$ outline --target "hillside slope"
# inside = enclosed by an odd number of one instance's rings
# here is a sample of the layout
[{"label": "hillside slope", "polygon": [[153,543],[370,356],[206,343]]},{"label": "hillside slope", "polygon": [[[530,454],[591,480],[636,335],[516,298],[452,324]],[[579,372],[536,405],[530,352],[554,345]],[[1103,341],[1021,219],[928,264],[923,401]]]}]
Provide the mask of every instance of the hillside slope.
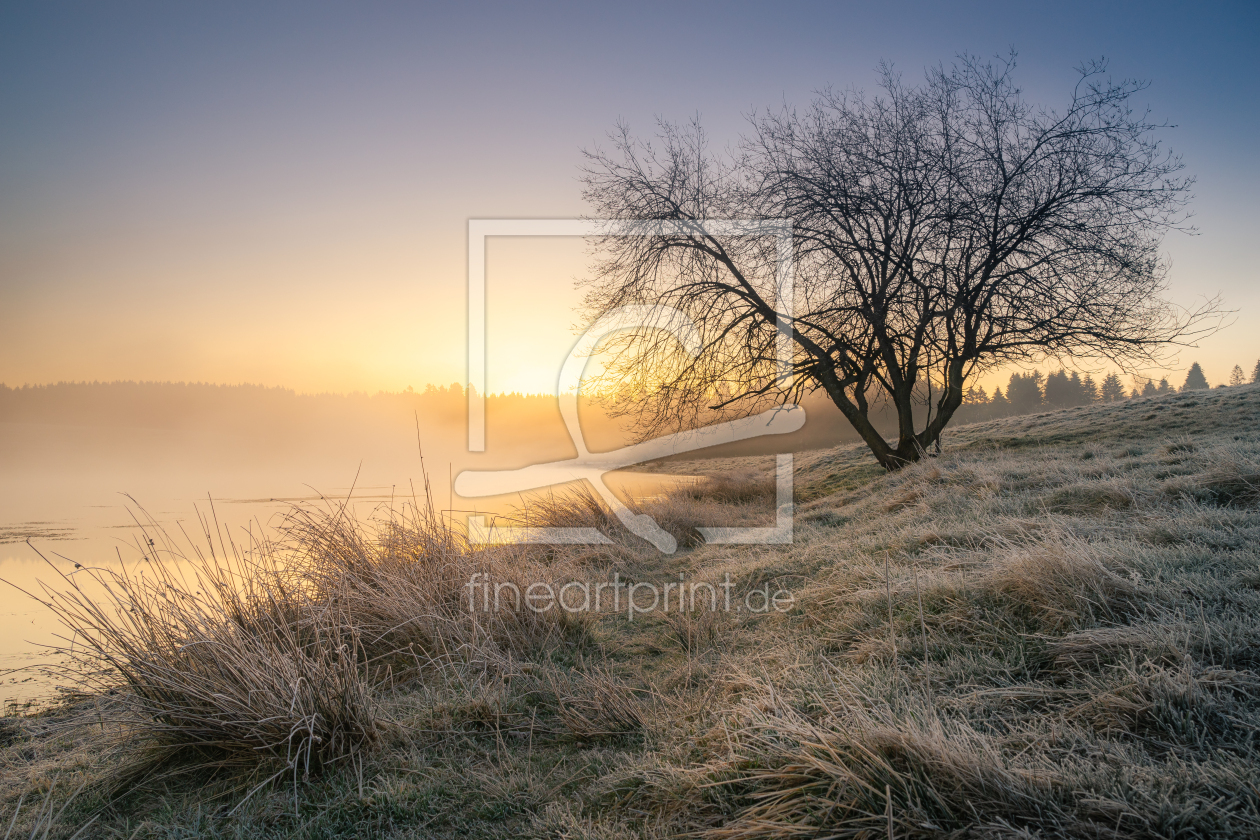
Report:
[{"label": "hillside slope", "polygon": [[[328,774],[252,790],[272,767],[233,773],[189,760],[175,776],[169,762],[142,787],[110,786],[120,766],[142,766],[144,732],[112,730],[87,703],[49,717],[10,721],[2,761],[6,816],[21,795],[44,792],[55,775],[86,780],[88,788],[66,811],[67,827],[97,815],[100,836],[449,837],[916,837],[1243,838],[1260,834],[1260,385],[1005,419],[949,431],[943,454],[889,476],[875,471],[859,446],[797,455],[797,539],[787,546],[701,546],[666,557],[613,530],[614,545],[528,550],[557,580],[733,583],[735,609],[557,614],[559,630],[525,646],[469,641],[377,686],[375,695],[391,725],[381,747]],[[765,458],[694,461],[687,468],[725,479],[644,505],[662,521],[701,523],[720,504],[752,519],[766,516]],[[783,611],[738,608],[765,586],[785,594]],[[553,525],[600,515],[578,505],[547,510]]]},{"label": "hillside slope", "polygon": [[[1078,445],[1140,444],[1150,439],[1187,435],[1252,439],[1260,438],[1260,387],[1242,386],[1231,388],[1124,400],[948,427],[942,437],[943,452],[950,455],[982,449],[1007,450]],[[798,482],[810,487],[806,495],[815,494],[850,468],[867,467],[871,476],[882,475],[864,443],[856,442],[832,448],[797,452],[794,459]],[[773,460],[763,457],[721,458],[679,458],[667,459],[643,466],[645,471],[703,475],[718,475],[735,473],[767,474],[773,470]]]}]

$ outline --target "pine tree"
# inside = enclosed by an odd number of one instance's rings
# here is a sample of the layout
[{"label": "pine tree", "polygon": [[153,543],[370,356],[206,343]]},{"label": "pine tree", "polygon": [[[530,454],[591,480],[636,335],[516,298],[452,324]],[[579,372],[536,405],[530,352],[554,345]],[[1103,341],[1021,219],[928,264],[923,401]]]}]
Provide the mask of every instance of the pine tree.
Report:
[{"label": "pine tree", "polygon": [[1076,387],[1065,370],[1061,368],[1046,377],[1044,385],[1044,399],[1046,406],[1054,408],[1063,408],[1078,404],[1076,397],[1079,383],[1079,374],[1074,374],[1077,378]]},{"label": "pine tree", "polygon": [[1012,412],[1017,414],[1030,413],[1041,407],[1043,399],[1042,384],[1043,376],[1040,371],[1035,371],[1029,374],[1012,373],[1007,392],[1007,397]]},{"label": "pine tree", "polygon": [[1010,404],[1007,398],[1003,393],[1000,387],[996,387],[990,402],[991,417],[1000,417],[1005,416],[1010,413]]},{"label": "pine tree", "polygon": [[[1111,402],[1123,399],[1125,395],[1123,387],[1118,375],[1114,372],[1109,374],[1103,379],[1100,390],[1100,399],[1104,402]],[[1136,387],[1133,396],[1137,395]]]},{"label": "pine tree", "polygon": [[1260,383],[1260,361],[1258,361],[1253,371],[1251,381],[1253,384]]},{"label": "pine tree", "polygon": [[1200,390],[1209,388],[1208,382],[1199,364],[1195,361],[1189,370],[1184,384],[1181,389],[1182,392],[1187,392],[1193,390]]},{"label": "pine tree", "polygon": [[1232,387],[1244,384],[1245,382],[1245,375],[1243,370],[1239,365],[1235,365],[1232,370],[1229,379],[1229,385]]},{"label": "pine tree", "polygon": [[1074,370],[1069,376],[1067,394],[1067,404],[1070,406],[1078,406],[1084,403],[1084,391],[1080,373]]},{"label": "pine tree", "polygon": [[1099,401],[1099,394],[1098,389],[1091,375],[1086,374],[1081,381],[1081,394],[1082,404],[1087,405]]},{"label": "pine tree", "polygon": [[1161,395],[1171,393],[1173,389],[1171,387],[1166,377],[1161,379],[1158,386],[1155,390],[1156,393]]}]

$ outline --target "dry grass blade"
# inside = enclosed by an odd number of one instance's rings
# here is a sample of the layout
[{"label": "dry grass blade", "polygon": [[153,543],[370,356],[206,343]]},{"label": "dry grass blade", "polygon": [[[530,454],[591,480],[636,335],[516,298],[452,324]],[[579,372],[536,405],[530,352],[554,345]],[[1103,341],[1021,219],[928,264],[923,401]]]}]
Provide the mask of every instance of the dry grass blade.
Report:
[{"label": "dry grass blade", "polygon": [[557,699],[559,717],[566,730],[574,739],[586,741],[638,732],[645,727],[645,710],[637,692],[605,670],[595,669],[589,672],[552,680],[552,689]]},{"label": "dry grass blade", "polygon": [[[57,780],[53,780],[36,809],[28,818],[30,825],[28,837],[32,840],[46,840],[54,828],[60,827],[62,818],[67,810],[86,785],[86,780],[62,802],[61,807],[54,812],[57,801],[55,794]],[[3,840],[11,840],[14,829],[22,812],[22,806],[25,800],[24,794],[18,800],[8,824]],[[98,816],[93,816],[77,828],[73,833],[68,836],[68,840],[77,840],[97,822]]]}]

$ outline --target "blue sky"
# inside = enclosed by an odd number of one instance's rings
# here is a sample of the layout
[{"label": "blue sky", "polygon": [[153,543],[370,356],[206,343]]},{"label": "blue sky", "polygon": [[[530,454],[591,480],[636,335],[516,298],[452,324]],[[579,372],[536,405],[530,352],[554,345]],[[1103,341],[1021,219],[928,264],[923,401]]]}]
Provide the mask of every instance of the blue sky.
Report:
[{"label": "blue sky", "polygon": [[[749,112],[785,102],[803,104],[822,86],[871,88],[881,59],[913,77],[963,51],[986,56],[1019,51],[1017,77],[1030,99],[1052,106],[1064,102],[1081,61],[1106,56],[1114,75],[1150,80],[1140,102],[1175,127],[1163,135],[1196,177],[1195,237],[1172,233],[1165,244],[1173,265],[1171,297],[1186,305],[1218,290],[1237,313],[1232,325],[1177,362],[1201,361],[1214,384],[1237,362],[1249,370],[1260,355],[1256,138],[1260,116],[1260,4],[1091,3],[573,4],[5,4],[0,14],[0,380],[9,384],[88,379],[249,381],[315,390],[390,389],[463,378],[465,224],[469,217],[566,217],[584,212],[577,177],[582,148],[596,144],[619,118],[648,134],[657,115],[678,120],[699,113],[717,145],[735,141]],[[585,268],[575,243],[533,247],[506,243],[491,268],[491,387],[542,390],[572,339],[574,280]]]}]

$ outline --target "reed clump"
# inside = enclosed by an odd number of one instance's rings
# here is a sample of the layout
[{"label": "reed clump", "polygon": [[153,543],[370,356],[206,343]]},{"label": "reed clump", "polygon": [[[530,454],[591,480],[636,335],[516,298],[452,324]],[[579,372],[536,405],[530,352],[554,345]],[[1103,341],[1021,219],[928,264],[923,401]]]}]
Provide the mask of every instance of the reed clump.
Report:
[{"label": "reed clump", "polygon": [[400,670],[415,674],[444,663],[489,662],[553,645],[582,632],[584,616],[555,608],[540,612],[523,607],[521,595],[532,585],[542,583],[557,592],[571,577],[563,564],[544,562],[545,558],[523,545],[472,546],[463,531],[428,507],[412,505],[380,515],[367,525],[342,512],[333,515],[310,508],[294,508],[278,528],[290,571],[301,576],[317,601],[351,617],[363,648],[373,662],[389,665],[398,679]]},{"label": "reed clump", "polygon": [[148,736],[160,746],[193,749],[230,763],[278,760],[295,771],[316,772],[375,745],[381,736],[358,629],[345,612],[317,599],[284,567],[270,545],[259,542],[247,547],[209,540],[186,553],[151,522],[143,529],[145,552],[138,568],[85,569],[62,577],[63,587],[46,586],[38,596],[68,630],[63,676],[82,691],[112,699],[107,712],[133,736]]},{"label": "reed clump", "polygon": [[295,507],[270,537],[251,536],[242,546],[207,519],[202,540],[177,540],[148,519],[141,525],[140,560],[129,566],[80,570],[32,595],[53,611],[67,630],[60,675],[78,694],[108,699],[103,712],[129,734],[169,752],[192,752],[217,765],[252,766],[273,763],[306,776],[372,752],[390,729],[380,706],[381,689],[455,663],[489,665],[564,635],[581,619],[558,610],[477,609],[468,583],[478,574],[496,583],[557,579],[554,567],[541,574],[511,545],[476,551],[431,506],[409,506],[365,522],[354,518],[343,503],[323,507]]}]

